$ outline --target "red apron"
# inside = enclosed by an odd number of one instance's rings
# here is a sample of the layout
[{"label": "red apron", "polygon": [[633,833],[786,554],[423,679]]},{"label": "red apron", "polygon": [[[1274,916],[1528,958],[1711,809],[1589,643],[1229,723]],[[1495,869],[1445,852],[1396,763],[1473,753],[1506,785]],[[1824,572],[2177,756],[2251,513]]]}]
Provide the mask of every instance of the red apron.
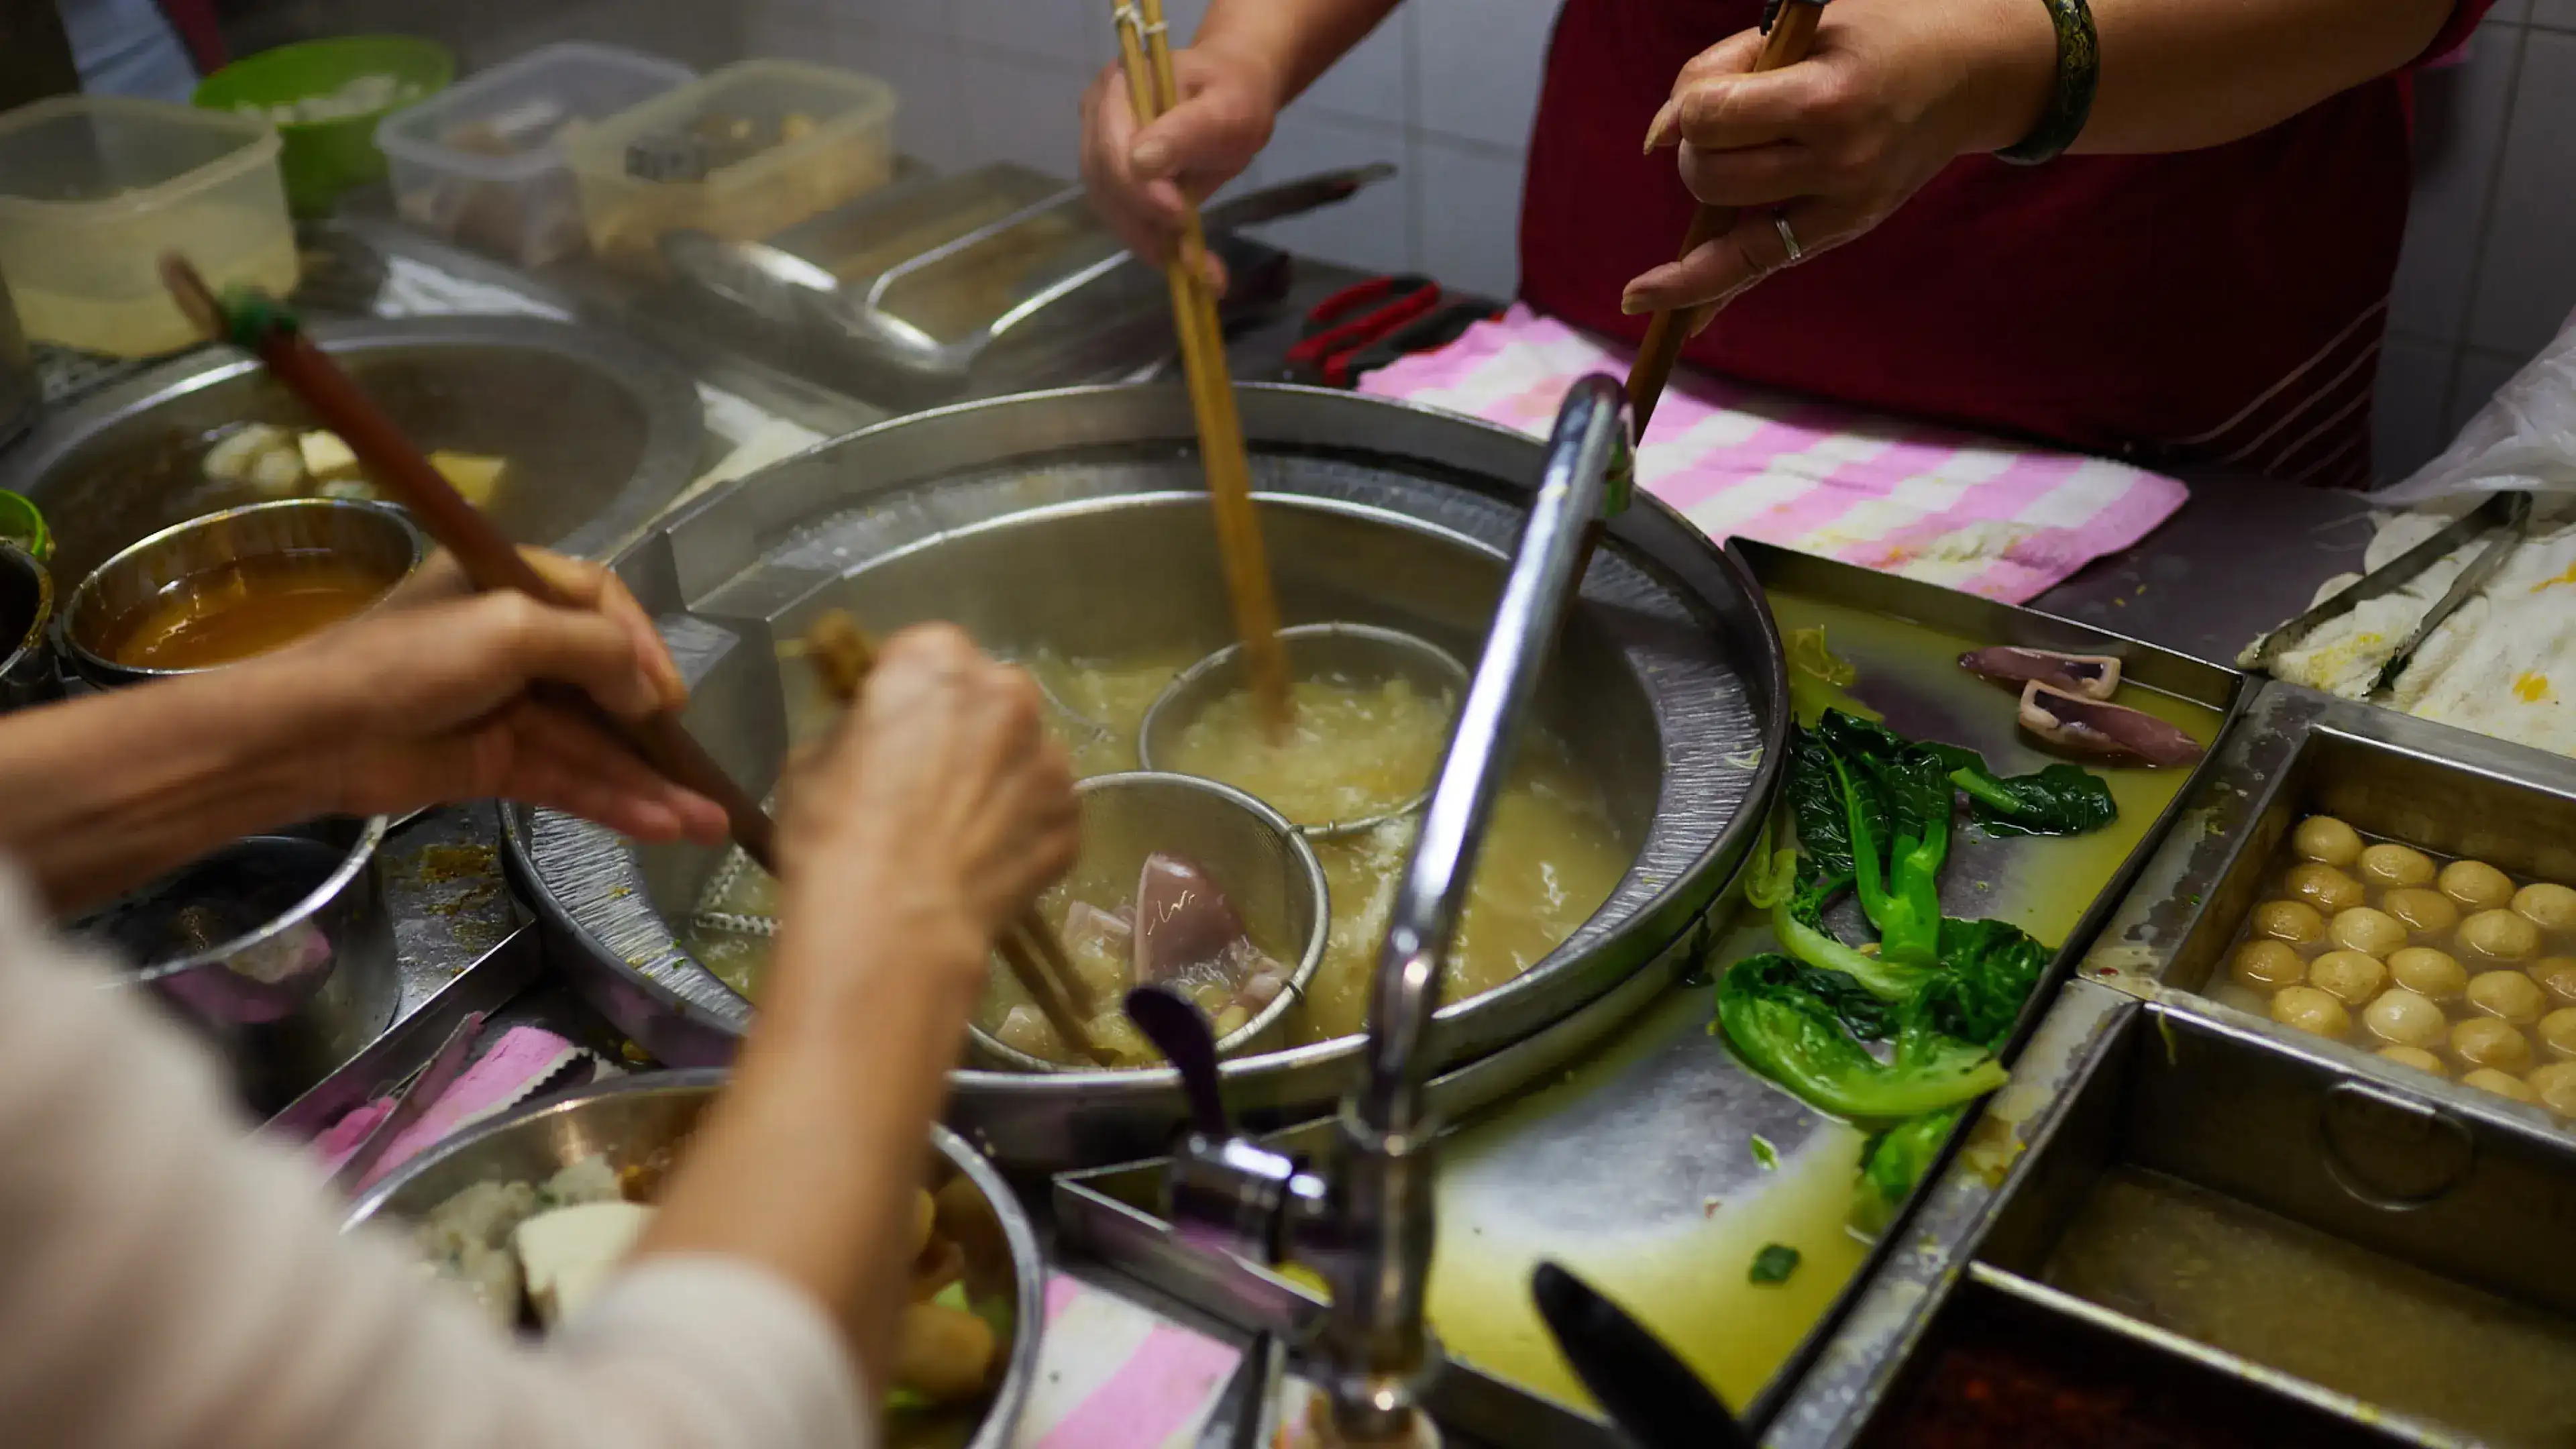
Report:
[{"label": "red apron", "polygon": [[[1956,161],[1872,233],[1769,278],[1733,303],[1685,352],[1687,361],[1742,380],[2149,462],[2223,464],[2310,483],[2360,485],[2369,481],[2369,400],[2409,195],[2408,102],[2402,75],[2362,84],[2274,128],[2225,146],[2163,156],[2069,157],[2028,169],[1977,156]],[[1758,22],[1759,0],[1566,0],[1553,39],[1530,154],[1520,236],[1523,295],[1538,309],[1633,343],[1646,323],[1617,310],[1625,282],[1672,257],[1693,209],[1669,151],[1641,156],[1640,141],[1680,67],[1705,47]],[[2463,0],[2427,56],[2456,47],[2489,0]]]}]

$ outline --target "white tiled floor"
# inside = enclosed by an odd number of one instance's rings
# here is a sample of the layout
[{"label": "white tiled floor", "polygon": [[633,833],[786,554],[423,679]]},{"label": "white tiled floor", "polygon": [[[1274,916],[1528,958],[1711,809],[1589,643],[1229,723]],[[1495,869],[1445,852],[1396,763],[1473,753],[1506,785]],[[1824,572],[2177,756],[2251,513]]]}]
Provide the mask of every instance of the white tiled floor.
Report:
[{"label": "white tiled floor", "polygon": [[2457,342],[2463,327],[2493,180],[2525,36],[2521,27],[2489,23],[2473,38],[2465,63],[2425,74],[2419,82],[2415,188],[2404,247],[2392,289],[2390,325],[2404,334],[2445,343]]}]

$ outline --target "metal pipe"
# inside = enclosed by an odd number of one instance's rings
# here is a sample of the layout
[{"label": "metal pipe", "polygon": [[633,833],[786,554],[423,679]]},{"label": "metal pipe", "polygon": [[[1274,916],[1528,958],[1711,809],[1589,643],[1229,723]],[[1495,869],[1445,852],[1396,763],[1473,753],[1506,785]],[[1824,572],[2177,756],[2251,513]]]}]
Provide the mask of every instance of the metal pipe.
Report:
[{"label": "metal pipe", "polygon": [[1344,1107],[1336,1172],[1335,1299],[1326,1339],[1336,1370],[1330,1386],[1338,1432],[1354,1443],[1401,1441],[1412,1436],[1415,1389],[1436,1358],[1422,1312],[1434,1234],[1430,1143],[1436,1125],[1426,1120],[1423,1089],[1430,1061],[1423,1047],[1489,818],[1589,551],[1586,535],[1599,519],[1611,474],[1626,464],[1630,437],[1626,396],[1616,379],[1597,375],[1576,383],[1559,410],[1530,515],[1397,893],[1374,981],[1362,1081]]}]

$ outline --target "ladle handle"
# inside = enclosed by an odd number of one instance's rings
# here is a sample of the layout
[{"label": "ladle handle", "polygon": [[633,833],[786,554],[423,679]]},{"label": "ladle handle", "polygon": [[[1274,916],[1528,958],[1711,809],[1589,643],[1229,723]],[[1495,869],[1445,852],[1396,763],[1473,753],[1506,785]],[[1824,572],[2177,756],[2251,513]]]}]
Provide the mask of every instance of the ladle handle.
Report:
[{"label": "ladle handle", "polygon": [[1228,1136],[1229,1128],[1219,1088],[1218,1060],[1214,1032],[1196,1006],[1164,986],[1148,985],[1132,989],[1123,1000],[1126,1014],[1179,1073],[1197,1130],[1211,1137]]}]

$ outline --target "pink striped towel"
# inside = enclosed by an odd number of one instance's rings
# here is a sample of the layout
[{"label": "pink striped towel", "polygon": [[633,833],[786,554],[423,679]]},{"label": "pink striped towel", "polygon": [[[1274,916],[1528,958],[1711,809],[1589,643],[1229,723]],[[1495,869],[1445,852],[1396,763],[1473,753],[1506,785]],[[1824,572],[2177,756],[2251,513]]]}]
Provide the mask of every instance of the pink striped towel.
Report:
[{"label": "pink striped towel", "polygon": [[[497,1116],[591,1055],[558,1035],[521,1025],[506,1032],[417,1119],[395,1137],[359,1187],[372,1186],[409,1159],[466,1128]],[[315,1138],[310,1148],[326,1172],[336,1170],[395,1107],[390,1094],[352,1110]]]},{"label": "pink striped towel", "polygon": [[1190,1449],[1239,1361],[1238,1350],[1170,1321],[1147,1308],[1060,1272],[1051,1275],[1045,1300],[1046,1320],[1035,1384],[1013,1440],[1014,1449]]},{"label": "pink striped towel", "polygon": [[[1996,441],[1829,404],[1783,397],[1698,375],[1677,375],[1662,401],[1638,461],[1642,484],[1714,537],[1745,536],[2014,603],[2028,602],[2093,559],[2131,546],[2181,506],[2188,493],[2179,481],[2103,459]],[[1478,323],[1450,347],[1401,360],[1362,379],[1362,391],[1465,413],[1537,435],[1545,434],[1568,385],[1588,373],[1626,374],[1629,354],[1516,304],[1501,320]]]}]

